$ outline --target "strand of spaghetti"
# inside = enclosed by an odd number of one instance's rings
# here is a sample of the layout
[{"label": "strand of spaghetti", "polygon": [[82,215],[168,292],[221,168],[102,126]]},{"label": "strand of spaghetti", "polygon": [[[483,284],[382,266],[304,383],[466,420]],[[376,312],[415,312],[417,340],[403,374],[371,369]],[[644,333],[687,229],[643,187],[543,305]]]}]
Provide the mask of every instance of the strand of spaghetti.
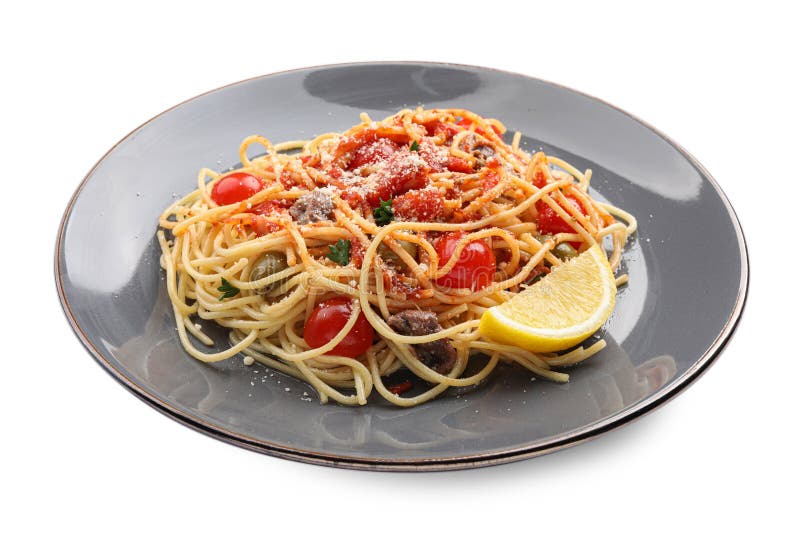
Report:
[{"label": "strand of spaghetti", "polygon": [[604,228],[598,232],[598,239],[614,233],[620,232],[627,233],[627,227],[622,223],[617,223],[613,224]]},{"label": "strand of spaghetti", "polygon": [[189,208],[190,202],[195,202],[201,195],[201,191],[197,189],[185,196],[177,200],[164,210],[164,211],[160,216],[158,222],[160,227],[166,229],[170,229],[177,223],[168,219],[173,215],[178,216],[178,211]]},{"label": "strand of spaghetti", "polygon": [[468,306],[465,304],[460,304],[446,311],[439,313],[437,318],[440,323],[450,319],[455,318],[464,313],[468,310]]},{"label": "strand of spaghetti", "polygon": [[273,145],[274,151],[279,152],[288,151],[302,149],[310,140],[292,140],[290,141],[284,141],[280,143]]},{"label": "strand of spaghetti", "polygon": [[597,227],[575,206],[571,202],[567,201],[567,198],[560,189],[554,192],[555,199],[559,206],[561,206],[571,217],[577,221],[578,226],[582,227],[590,234],[595,235],[597,232]]},{"label": "strand of spaghetti", "polygon": [[294,328],[300,317],[295,315],[294,320],[285,322],[282,332],[286,337],[289,343],[297,347],[298,349],[303,350],[309,349],[309,347],[305,340],[297,334]]},{"label": "strand of spaghetti", "polygon": [[578,181],[583,191],[587,191],[589,182],[586,175],[570,164],[562,159],[554,156],[547,156],[548,163],[555,165],[566,171]]},{"label": "strand of spaghetti", "polygon": [[[594,228],[599,228],[608,223],[613,223],[614,219],[589,195],[588,191],[584,190],[578,185],[572,184],[562,190],[564,195],[578,201],[592,222]],[[560,203],[565,204],[562,198]]]},{"label": "strand of spaghetti", "polygon": [[[304,361],[296,361],[295,364],[300,372],[306,380],[320,392],[340,403],[347,405],[351,405],[355,404],[362,405],[366,404],[366,386],[363,377],[359,375],[355,380],[355,383],[357,391],[355,395],[345,395],[335,389],[309,370]],[[364,366],[354,360],[346,358],[336,358],[341,360],[340,364]],[[371,389],[371,377],[368,370],[364,367],[370,384],[369,388]]]},{"label": "strand of spaghetti", "polygon": [[[381,242],[387,245],[394,252],[416,277],[422,288],[429,289],[433,286],[430,278],[434,272],[434,268],[432,262],[428,266],[427,271],[399,244],[394,236],[398,233],[390,233],[383,238]],[[437,255],[434,247],[428,241],[417,236],[411,235],[406,238],[404,234],[399,236],[403,241],[415,244],[425,252],[429,257],[433,257]]]},{"label": "strand of spaghetti", "polygon": [[[373,375],[375,387],[379,394],[394,404],[404,407],[409,407],[414,405],[418,405],[434,398],[453,385],[446,383],[440,383],[429,389],[425,392],[417,396],[410,398],[404,398],[389,391],[384,385],[379,375],[375,364],[374,357],[369,354],[367,360]],[[450,375],[460,375],[466,366],[469,355],[463,352],[459,353],[452,371]],[[489,369],[485,375],[488,375],[494,368],[497,363],[497,359],[493,357],[483,370]],[[400,352],[390,344],[389,346],[396,355]],[[438,377],[442,374],[436,374]]]},{"label": "strand of spaghetti", "polygon": [[[402,397],[389,391],[383,383],[377,363],[373,354],[368,354],[367,358],[369,367],[372,374],[375,390],[384,398],[393,404],[403,407],[412,407],[428,401],[436,397],[450,387],[445,384],[438,384],[427,391],[417,396],[409,398]],[[459,358],[454,368],[454,372],[461,372],[463,369],[462,358]]]},{"label": "strand of spaghetti", "polygon": [[[537,253],[544,247],[545,243],[540,242],[534,238],[531,234],[523,234],[520,238],[523,242],[529,246],[533,253]],[[555,242],[551,240],[551,247],[545,254],[543,258],[545,260],[552,265],[558,266],[562,264],[562,261],[549,250],[556,246]]]},{"label": "strand of spaghetti", "polygon": [[182,248],[182,252],[181,256],[182,260],[181,264],[185,272],[197,281],[214,282],[219,282],[222,277],[231,278],[238,272],[242,270],[248,263],[247,259],[241,258],[226,269],[217,272],[213,274],[204,274],[195,269],[191,264],[189,251],[190,243],[190,239],[181,239]]},{"label": "strand of spaghetti", "polygon": [[412,114],[405,114],[402,119],[402,124],[404,129],[412,141],[422,141],[422,135],[418,132],[416,128],[412,126]]},{"label": "strand of spaghetti", "polygon": [[233,213],[247,209],[247,204],[255,205],[270,198],[274,195],[282,190],[282,186],[280,184],[261,190],[255,194],[246,201],[227,205],[220,206],[205,210],[195,215],[189,217],[179,222],[172,228],[173,234],[177,236],[183,233],[188,226],[200,221],[213,221]]},{"label": "strand of spaghetti", "polygon": [[374,268],[374,272],[376,284],[376,292],[378,305],[384,320],[389,320],[390,314],[386,299],[384,284],[384,279],[381,270],[381,266],[375,261]]},{"label": "strand of spaghetti", "polygon": [[615,232],[612,234],[613,246],[613,251],[609,261],[610,268],[614,271],[619,267],[621,260],[622,249],[623,249],[626,237],[625,232]]},{"label": "strand of spaghetti", "polygon": [[[197,181],[198,185],[197,189],[205,202],[207,206],[215,206],[217,205],[211,197],[210,192],[209,193],[211,184],[220,178],[221,175],[208,168],[203,168],[198,172]],[[209,181],[205,180],[210,177]]]},{"label": "strand of spaghetti", "polygon": [[274,250],[283,250],[291,242],[291,238],[287,231],[281,230],[277,236],[264,235],[265,236],[243,242],[235,245],[230,248],[221,248],[215,252],[220,255],[214,256],[208,253],[205,258],[195,260],[198,266],[216,264],[211,259],[225,263],[232,259],[244,257],[249,257],[265,251]]},{"label": "strand of spaghetti", "polygon": [[[467,217],[487,206],[488,203],[496,199],[504,193],[511,185],[507,180],[500,180],[498,184],[486,191],[471,202],[469,206],[462,210],[463,215]],[[507,217],[511,215],[504,213]]]},{"label": "strand of spaghetti", "polygon": [[409,370],[418,377],[430,383],[443,384],[449,386],[467,386],[477,384],[487,377],[495,368],[499,360],[499,354],[491,355],[489,360],[483,368],[473,375],[465,378],[451,377],[456,375],[455,370],[451,371],[450,375],[446,376],[435,371],[421,362],[410,352],[410,348],[404,344],[396,344],[391,341],[387,341],[387,343],[408,370]]},{"label": "strand of spaghetti", "polygon": [[167,258],[162,262],[167,272],[166,281],[168,294],[173,304],[177,310],[177,315],[181,316],[193,313],[196,308],[196,304],[191,306],[187,305],[178,295],[176,270],[175,265],[175,258],[174,254],[178,252],[176,249],[170,250],[163,231],[157,231],[157,238],[162,250],[162,257]]},{"label": "strand of spaghetti", "polygon": [[294,242],[298,249],[298,253],[303,264],[307,268],[319,265],[319,263],[312,258],[309,253],[303,238],[293,223],[287,223],[285,227],[289,234],[294,240]]},{"label": "strand of spaghetti", "polygon": [[255,281],[251,281],[243,282],[235,279],[230,281],[230,284],[242,290],[257,290],[281,281],[303,271],[306,267],[303,265],[298,265],[291,267],[289,267],[281,271],[262,278]]},{"label": "strand of spaghetti", "polygon": [[362,245],[366,246],[369,244],[369,240],[360,228],[346,217],[343,212],[337,210],[335,213],[336,221],[346,228],[354,237],[360,241]]},{"label": "strand of spaghetti", "polygon": [[606,341],[602,339],[596,342],[587,348],[580,347],[563,355],[557,356],[547,356],[543,358],[549,365],[559,367],[573,365],[583,361],[602,350],[606,345]]},{"label": "strand of spaghetti", "polygon": [[291,362],[301,361],[322,355],[334,349],[344,338],[350,331],[354,325],[361,311],[361,307],[353,304],[350,316],[345,324],[339,332],[329,341],[323,345],[317,348],[307,350],[294,354],[287,351],[274,345],[271,345],[271,353]]},{"label": "strand of spaghetti", "polygon": [[506,345],[494,342],[481,341],[475,340],[470,343],[470,347],[476,349],[486,352],[494,352],[506,354],[514,354],[527,359],[534,365],[545,370],[549,368],[548,364],[542,357],[527,350],[514,346]]},{"label": "strand of spaghetti", "polygon": [[521,138],[521,132],[518,131],[513,134],[511,146],[512,147],[512,151],[517,152],[519,151],[519,146]]},{"label": "strand of spaghetti", "polygon": [[[252,357],[257,361],[269,367],[301,380],[307,381],[316,389],[320,402],[324,404],[328,402],[328,397],[327,390],[336,390],[331,387],[318,387],[300,368],[297,364],[288,364],[265,355],[261,352],[248,348],[244,348],[243,353]],[[325,383],[319,376],[321,372],[315,371],[310,371],[313,378],[324,384]],[[341,397],[345,404],[353,405],[357,402],[348,401],[348,397],[337,393],[337,396]]]},{"label": "strand of spaghetti", "polygon": [[239,158],[243,166],[247,167],[251,166],[251,162],[247,155],[247,149],[253,144],[259,144],[264,147],[267,153],[274,153],[277,151],[269,139],[260,135],[252,135],[245,138],[240,145],[239,150]]},{"label": "strand of spaghetti", "polygon": [[250,345],[257,338],[258,334],[257,330],[252,331],[238,343],[225,350],[218,352],[209,354],[200,351],[195,348],[188,339],[183,320],[180,319],[180,312],[174,304],[173,308],[176,315],[176,323],[178,327],[178,332],[181,343],[184,349],[191,355],[199,360],[207,363],[223,361],[239,353]]},{"label": "strand of spaghetti", "polygon": [[581,237],[583,241],[592,244],[596,241],[595,240],[586,229],[567,213],[562,206],[548,195],[546,195],[541,198],[549,207],[555,211],[558,216],[572,228],[575,229],[577,234]]},{"label": "strand of spaghetti", "polygon": [[638,224],[636,219],[633,215],[622,209],[607,203],[596,202],[608,211],[612,215],[623,220],[627,226],[626,235],[629,236],[638,230]]},{"label": "strand of spaghetti", "polygon": [[205,345],[208,346],[212,346],[214,343],[212,339],[199,330],[197,325],[191,321],[190,317],[186,315],[183,315],[183,319],[184,325],[189,333]]},{"label": "strand of spaghetti", "polygon": [[[537,375],[558,383],[564,383],[569,381],[569,374],[541,368],[532,363],[526,358],[514,353],[503,352],[507,359],[520,365]],[[489,350],[485,353],[500,356],[499,352]]]}]

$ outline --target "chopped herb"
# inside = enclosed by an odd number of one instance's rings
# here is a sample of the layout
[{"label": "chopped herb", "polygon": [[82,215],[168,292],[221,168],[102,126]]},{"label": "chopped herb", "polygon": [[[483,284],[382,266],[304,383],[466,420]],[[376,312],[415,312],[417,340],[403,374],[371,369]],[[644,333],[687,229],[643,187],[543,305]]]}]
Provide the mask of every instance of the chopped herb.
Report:
[{"label": "chopped herb", "polygon": [[231,285],[229,281],[224,278],[221,278],[221,284],[217,290],[222,293],[219,298],[219,301],[222,301],[223,299],[233,297],[240,293],[240,289]]},{"label": "chopped herb", "polygon": [[351,245],[350,240],[340,239],[333,245],[329,245],[329,252],[326,256],[336,263],[343,266],[349,264],[350,260],[350,251]]},{"label": "chopped herb", "polygon": [[391,197],[388,201],[380,200],[380,205],[373,210],[373,215],[378,226],[384,226],[390,223],[394,220],[394,216],[392,208],[392,200]]},{"label": "chopped herb", "polygon": [[413,141],[410,147],[410,150],[413,151],[418,151],[419,149],[419,145],[417,141],[415,141],[417,140]]}]

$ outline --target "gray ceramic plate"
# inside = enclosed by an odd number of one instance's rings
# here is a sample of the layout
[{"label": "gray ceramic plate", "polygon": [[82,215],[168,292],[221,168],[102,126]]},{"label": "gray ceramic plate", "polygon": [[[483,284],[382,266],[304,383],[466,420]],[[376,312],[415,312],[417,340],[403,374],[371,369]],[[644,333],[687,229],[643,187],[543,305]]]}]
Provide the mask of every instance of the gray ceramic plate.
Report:
[{"label": "gray ceramic plate", "polygon": [[[275,74],[240,82],[196,97],[149,120],[113,147],[86,176],[67,208],[58,237],[55,262],[57,287],[65,313],[81,342],[112,376],[159,411],[201,432],[249,449],[306,462],[378,470],[440,470],[497,464],[550,452],[592,438],[650,411],[677,394],[703,372],[720,353],[733,332],[744,304],[749,276],[745,244],[735,213],[717,184],[691,156],[664,135],[617,108],[561,86],[506,72],[465,66],[421,63],[369,63],[318,67]],[[355,125],[362,110],[378,118],[415,105],[467,108],[504,121],[511,131],[522,131],[526,150],[542,148],[581,167],[594,169],[594,193],[636,214],[640,223],[638,238],[626,247],[624,266],[632,281],[620,291],[617,309],[600,334],[610,344],[602,353],[571,371],[571,383],[562,385],[530,380],[530,374],[513,367],[500,368],[482,388],[459,395],[457,391],[414,409],[399,409],[377,400],[362,408],[319,404],[308,385],[256,366],[246,368],[239,357],[217,365],[205,365],[186,355],[179,345],[159,265],[155,234],[157,216],[172,199],[191,190],[201,165],[223,170],[235,164],[238,144],[246,135],[261,133],[276,141],[307,137]],[[225,342],[222,333],[209,326],[208,330]]]}]

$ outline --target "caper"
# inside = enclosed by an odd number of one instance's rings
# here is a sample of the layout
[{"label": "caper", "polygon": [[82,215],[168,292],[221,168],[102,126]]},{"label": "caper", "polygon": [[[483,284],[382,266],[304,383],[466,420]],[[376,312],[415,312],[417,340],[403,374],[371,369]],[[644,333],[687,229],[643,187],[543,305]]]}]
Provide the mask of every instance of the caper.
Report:
[{"label": "caper", "polygon": [[553,250],[555,256],[562,260],[570,259],[578,256],[577,251],[569,244],[564,242],[557,245]]},{"label": "caper", "polygon": [[[554,247],[552,253],[561,260],[565,260],[577,257],[578,254],[574,247],[565,242],[563,242]],[[543,244],[554,237],[550,235],[541,234],[534,237],[536,240]]]},{"label": "caper", "polygon": [[[251,271],[249,279],[252,282],[256,281],[285,270],[288,266],[286,257],[283,253],[274,251],[266,253],[256,261]],[[260,294],[265,294],[278,287],[283,280],[279,280],[254,291]]]},{"label": "caper", "polygon": [[[377,252],[384,260],[400,264],[404,264],[402,260],[397,253],[396,253],[387,245],[383,242],[381,242],[378,247]],[[413,258],[417,258],[417,244],[412,242],[395,239],[395,242]]]}]

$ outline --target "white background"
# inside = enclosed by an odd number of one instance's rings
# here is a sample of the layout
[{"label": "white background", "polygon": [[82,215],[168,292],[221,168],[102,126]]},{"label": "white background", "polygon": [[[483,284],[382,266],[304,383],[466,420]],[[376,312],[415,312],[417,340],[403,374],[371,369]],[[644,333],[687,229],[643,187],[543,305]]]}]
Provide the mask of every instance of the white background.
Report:
[{"label": "white background", "polygon": [[[67,2],[3,8],[1,119],[3,252],[2,452],[2,530],[217,530],[419,530],[564,530],[669,531],[694,525],[722,530],[736,525],[768,532],[797,527],[798,426],[798,267],[791,262],[797,249],[798,161],[800,150],[797,15],[762,1],[754,7],[701,7],[673,2],[656,5],[551,2],[514,8],[496,0],[447,8],[428,0],[366,7],[332,1],[317,6],[304,2],[201,3],[129,2],[117,6]],[[110,146],[152,115],[199,93],[244,78],[290,68],[349,61],[414,59],[468,63],[510,70],[572,86],[620,106],[669,134],[698,158],[716,178],[738,212],[750,247],[752,274],[748,307],[732,343],[708,373],[670,404],[624,428],[580,446],[545,457],[488,469],[436,474],[378,474],[317,467],[259,455],[210,439],[167,419],[129,394],[98,366],[75,339],[59,307],[51,270],[54,241],[61,214],[79,181]]]}]

